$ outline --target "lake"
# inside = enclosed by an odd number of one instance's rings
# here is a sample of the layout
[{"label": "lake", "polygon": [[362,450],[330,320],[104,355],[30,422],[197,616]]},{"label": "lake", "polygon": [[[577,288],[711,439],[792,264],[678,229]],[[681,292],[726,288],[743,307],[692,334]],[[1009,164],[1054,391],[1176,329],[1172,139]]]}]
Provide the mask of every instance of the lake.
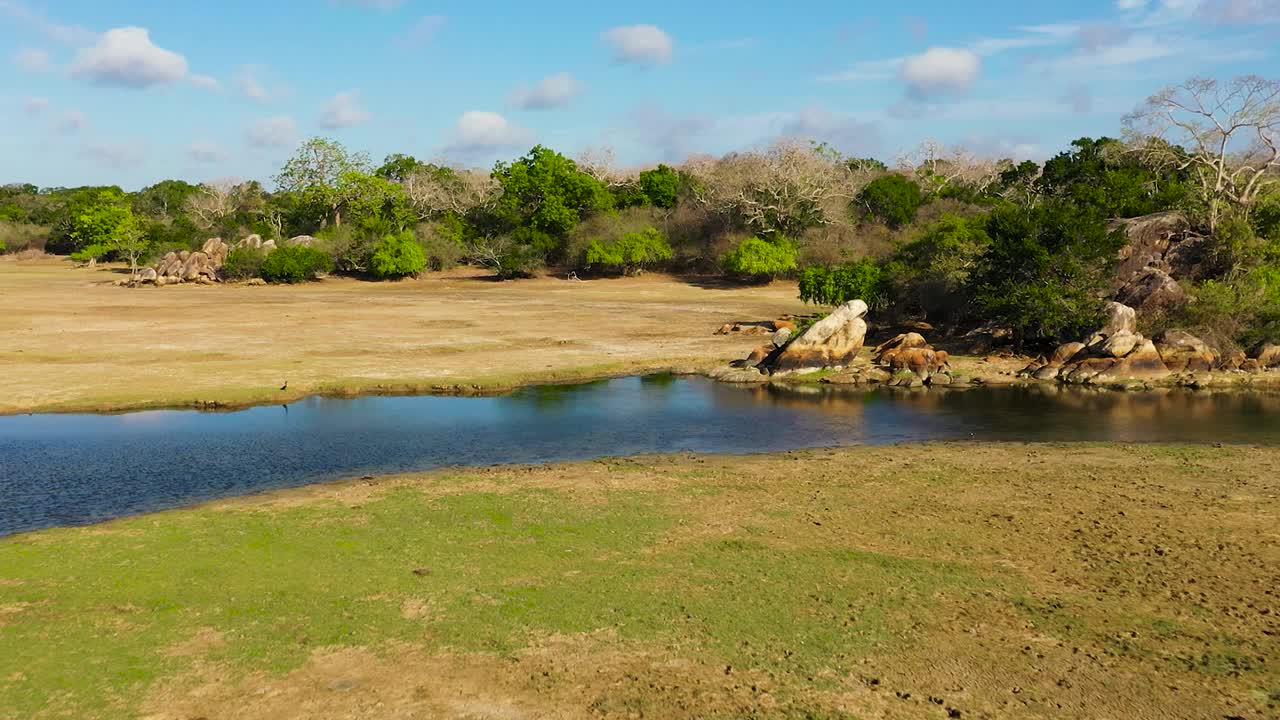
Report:
[{"label": "lake", "polygon": [[341,478],[467,465],[551,462],[609,456],[680,452],[740,454],[812,447],[938,440],[985,441],[1087,441],[1280,444],[1280,396],[1242,393],[1126,393],[1060,389],[1051,386],[914,391],[853,389],[819,386],[790,389],[726,385],[701,378],[660,375],[617,379],[570,386],[532,386],[498,397],[368,397],[352,399],[312,398],[286,406],[258,407],[235,412],[152,411],[113,415],[55,414],[0,417],[0,535],[56,526],[82,524],[224,497]]}]

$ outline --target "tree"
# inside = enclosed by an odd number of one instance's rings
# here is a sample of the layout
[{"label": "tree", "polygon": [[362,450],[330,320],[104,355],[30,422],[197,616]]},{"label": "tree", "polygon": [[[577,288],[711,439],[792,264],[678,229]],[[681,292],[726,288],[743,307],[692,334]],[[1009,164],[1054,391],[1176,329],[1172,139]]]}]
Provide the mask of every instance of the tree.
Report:
[{"label": "tree", "polygon": [[870,216],[892,228],[898,228],[913,221],[918,210],[924,201],[920,187],[914,182],[900,175],[892,174],[880,177],[866,185],[857,198]]},{"label": "tree", "polygon": [[319,249],[300,245],[280,247],[267,254],[260,267],[261,276],[270,282],[299,283],[314,279],[323,274],[330,272],[333,266],[332,259]]},{"label": "tree", "polygon": [[1209,228],[1215,230],[1226,208],[1236,208],[1246,216],[1260,195],[1277,182],[1280,169],[1280,82],[1247,74],[1224,84],[1210,78],[1193,78],[1181,84],[1167,87],[1146,100],[1144,104],[1125,118],[1125,125],[1139,151],[1152,163],[1190,172],[1207,204]]},{"label": "tree", "polygon": [[123,195],[110,192],[102,192],[97,195],[97,202],[82,209],[71,219],[70,236],[77,251],[92,247],[101,251],[84,256],[91,264],[109,252],[116,237],[128,231],[136,230],[136,220]]},{"label": "tree", "polygon": [[198,191],[198,187],[181,180],[164,180],[141,190],[133,196],[133,211],[139,214],[152,217],[163,218],[177,215],[183,211],[189,198]]},{"label": "tree", "polygon": [[641,272],[649,265],[670,259],[673,255],[672,250],[665,237],[655,228],[649,227],[641,231],[626,234],[611,242],[592,240],[585,253],[586,264],[599,265],[619,269],[625,274],[635,274]]},{"label": "tree", "polygon": [[970,285],[984,255],[992,241],[986,230],[988,218],[984,216],[965,218],[947,214],[895,253],[887,265],[888,281],[903,310],[922,312],[931,319],[950,320],[966,314]]},{"label": "tree", "polygon": [[399,278],[417,274],[426,267],[427,261],[424,251],[411,231],[404,231],[400,233],[386,236],[374,247],[370,262],[370,269],[375,276],[382,278]]},{"label": "tree", "polygon": [[374,171],[374,175],[385,180],[402,183],[411,176],[425,169],[432,167],[408,155],[398,153],[387,156],[381,166]]},{"label": "tree", "polygon": [[151,245],[146,235],[136,222],[132,222],[119,229],[112,237],[108,245],[117,258],[126,260],[130,264],[131,277],[136,280],[138,273],[140,259],[149,251]]},{"label": "tree", "polygon": [[323,138],[312,138],[303,144],[275,177],[276,184],[285,192],[297,192],[308,200],[326,208],[334,225],[341,225],[343,208],[349,203],[359,200],[361,191],[373,187],[381,187],[365,181],[371,175],[368,154],[350,152],[339,142]]},{"label": "tree", "polygon": [[547,250],[556,255],[565,235],[587,214],[612,208],[612,197],[603,183],[580,170],[574,161],[548,148],[538,145],[525,156],[510,163],[497,163],[492,176],[503,189],[495,209],[514,227],[530,229],[553,240]]},{"label": "tree", "polygon": [[403,179],[402,186],[409,203],[420,219],[436,218],[447,213],[462,217],[478,209],[485,210],[493,208],[501,194],[501,185],[489,174],[466,169],[429,165],[423,165]]},{"label": "tree", "polygon": [[656,207],[667,209],[672,208],[676,205],[680,180],[679,175],[676,170],[664,164],[659,164],[656,168],[639,173],[639,188],[648,202]]},{"label": "tree", "polygon": [[771,279],[785,273],[793,271],[796,267],[796,247],[789,241],[781,238],[773,242],[756,237],[743,240],[736,248],[724,255],[721,261],[722,266],[729,274],[755,279]]},{"label": "tree", "polygon": [[834,267],[814,266],[805,269],[800,273],[799,282],[800,299],[805,302],[833,306],[837,306],[854,299],[861,299],[872,309],[883,307],[886,301],[883,268],[869,257],[858,261]]}]

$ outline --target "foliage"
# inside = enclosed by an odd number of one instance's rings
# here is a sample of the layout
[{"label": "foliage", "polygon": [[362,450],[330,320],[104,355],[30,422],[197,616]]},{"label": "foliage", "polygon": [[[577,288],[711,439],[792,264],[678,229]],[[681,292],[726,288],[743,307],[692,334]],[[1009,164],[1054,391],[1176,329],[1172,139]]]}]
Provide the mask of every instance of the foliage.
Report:
[{"label": "foliage", "polygon": [[975,296],[983,317],[1009,326],[1017,343],[1077,339],[1099,325],[1103,297],[1107,294],[1111,274],[1124,241],[1123,231],[1108,232],[1106,219],[1098,209],[1055,200],[1032,208],[1005,206],[994,209],[986,225],[991,242],[978,267]]},{"label": "foliage", "polygon": [[50,228],[46,226],[40,226],[22,222],[16,222],[0,220],[0,244],[6,247],[8,252],[15,253],[30,249],[37,250],[43,250],[47,242],[50,232]]},{"label": "foliage", "polygon": [[666,209],[672,208],[676,205],[680,181],[679,175],[676,170],[664,164],[659,164],[657,168],[641,172],[639,176],[639,187],[647,201],[654,206]]},{"label": "foliage", "polygon": [[136,226],[135,216],[120,194],[105,192],[99,195],[93,204],[85,206],[70,219],[70,235],[73,250],[81,249],[91,246],[108,246],[114,237],[132,229]]},{"label": "foliage", "polygon": [[99,244],[94,244],[85,246],[71,253],[69,257],[77,262],[93,264],[111,254],[112,248],[104,243]]},{"label": "foliage", "polygon": [[834,267],[815,266],[804,269],[799,276],[800,299],[807,303],[836,306],[855,299],[863,300],[871,309],[880,309],[886,302],[885,274],[881,266],[869,258],[864,258],[858,261]]},{"label": "foliage", "polygon": [[247,246],[233,249],[229,252],[220,270],[221,277],[228,280],[245,280],[260,277],[262,269],[266,256],[261,250]]},{"label": "foliage", "polygon": [[909,313],[919,311],[932,320],[951,320],[968,312],[969,288],[973,275],[991,242],[986,230],[988,219],[985,215],[967,218],[946,214],[914,239],[898,249],[886,267],[887,280],[901,310]]},{"label": "foliage", "polygon": [[612,207],[612,197],[603,183],[578,169],[574,161],[541,145],[534,147],[528,154],[510,163],[497,163],[493,175],[503,189],[496,210],[512,228],[532,230],[541,241],[527,244],[542,251],[545,256],[555,257],[562,246],[561,240],[585,215]]},{"label": "foliage", "polygon": [[280,247],[268,254],[260,267],[261,276],[270,282],[285,283],[297,283],[312,280],[323,274],[330,272],[333,268],[333,262],[329,255],[318,249],[299,245]]},{"label": "foliage", "polygon": [[612,242],[593,240],[588,247],[585,254],[585,260],[588,265],[601,265],[620,270],[625,274],[632,274],[640,271],[653,264],[670,259],[673,253],[667,240],[657,229],[650,227],[641,231],[626,234]]},{"label": "foliage", "polygon": [[1087,137],[1074,140],[1071,150],[1061,153],[1046,162],[1037,183],[1041,192],[1085,206],[1095,207],[1107,217],[1133,217],[1170,209],[1184,202],[1188,192],[1184,179],[1178,171],[1157,171],[1142,165],[1138,156],[1132,153],[1119,141],[1104,137],[1095,140]]},{"label": "foliage", "polygon": [[374,276],[381,278],[399,278],[417,274],[427,266],[427,259],[422,247],[418,242],[412,231],[405,230],[397,234],[386,235],[373,249],[369,266]]},{"label": "foliage", "polygon": [[401,183],[416,173],[429,169],[430,166],[409,155],[397,153],[387,156],[381,166],[375,170],[373,174],[380,179]]},{"label": "foliage", "polygon": [[912,180],[896,174],[889,174],[876,179],[867,184],[859,194],[858,200],[871,217],[893,228],[897,228],[911,222],[924,201],[920,186]]},{"label": "foliage", "polygon": [[796,269],[796,246],[784,238],[771,241],[753,237],[745,240],[722,257],[721,264],[725,271],[733,275],[756,279],[771,279]]}]

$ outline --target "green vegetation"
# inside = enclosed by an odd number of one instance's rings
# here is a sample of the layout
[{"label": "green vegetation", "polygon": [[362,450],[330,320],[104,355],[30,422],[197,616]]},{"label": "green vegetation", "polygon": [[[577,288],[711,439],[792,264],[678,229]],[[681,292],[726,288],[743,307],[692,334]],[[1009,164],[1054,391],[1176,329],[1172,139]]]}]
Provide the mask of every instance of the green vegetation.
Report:
[{"label": "green vegetation", "polygon": [[635,274],[656,263],[670,259],[672,255],[671,247],[659,231],[650,227],[640,231],[626,234],[611,243],[593,239],[587,249],[585,258],[588,265],[600,265],[629,274]]},{"label": "green vegetation", "polygon": [[279,248],[267,254],[260,267],[260,274],[266,281],[280,283],[298,283],[316,279],[320,275],[330,272],[334,265],[328,255],[318,249],[302,246],[287,246]]},{"label": "green vegetation", "polygon": [[250,247],[242,247],[231,250],[228,254],[220,271],[223,278],[230,280],[244,280],[261,277],[262,267],[266,257],[261,250]]},{"label": "green vegetation", "polygon": [[722,264],[726,272],[741,277],[758,280],[771,279],[796,269],[796,246],[784,237],[773,241],[753,237],[742,241],[738,246],[724,255],[722,259]]},{"label": "green vegetation", "polygon": [[924,201],[924,196],[918,184],[898,174],[888,174],[869,182],[859,195],[859,200],[871,217],[895,229],[912,222]]},{"label": "green vegetation", "polygon": [[417,274],[427,267],[427,257],[412,231],[404,231],[400,233],[386,236],[373,248],[370,263],[371,272],[378,278],[400,278]]},{"label": "green vegetation", "polygon": [[865,258],[856,262],[835,267],[813,266],[801,271],[799,278],[799,296],[804,302],[836,306],[855,299],[861,299],[872,309],[880,309],[885,303],[885,276],[882,267],[872,260]]}]

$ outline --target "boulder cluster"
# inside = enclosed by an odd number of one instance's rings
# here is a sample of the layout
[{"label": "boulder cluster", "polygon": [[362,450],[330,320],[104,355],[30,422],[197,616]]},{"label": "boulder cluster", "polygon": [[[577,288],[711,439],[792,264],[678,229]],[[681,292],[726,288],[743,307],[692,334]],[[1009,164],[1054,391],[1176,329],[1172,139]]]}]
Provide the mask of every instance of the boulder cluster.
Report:
[{"label": "boulder cluster", "polygon": [[[231,251],[243,248],[251,248],[267,254],[276,249],[275,240],[264,240],[256,233],[242,239],[234,245],[229,245],[219,238],[210,238],[196,251],[169,252],[153,265],[142,269],[135,282],[139,284],[154,284],[159,286],[182,283],[212,284],[221,280],[220,271]],[[285,246],[312,246],[316,240],[309,236],[298,236],[283,242]]]},{"label": "boulder cluster", "polygon": [[949,352],[933,349],[923,336],[914,331],[896,336],[874,348],[872,360],[874,364],[888,369],[891,374],[891,384],[903,386],[934,385],[951,385]]},{"label": "boulder cluster", "polygon": [[1108,384],[1157,380],[1176,374],[1192,374],[1214,370],[1260,371],[1280,366],[1280,346],[1266,345],[1259,349],[1253,359],[1239,353],[1225,357],[1202,340],[1187,332],[1172,330],[1164,331],[1151,340],[1137,332],[1136,313],[1133,307],[1110,301],[1106,307],[1107,319],[1104,326],[1084,341],[1062,344],[1048,357],[1040,357],[1022,370],[1021,375],[1041,380],[1077,384]]}]

